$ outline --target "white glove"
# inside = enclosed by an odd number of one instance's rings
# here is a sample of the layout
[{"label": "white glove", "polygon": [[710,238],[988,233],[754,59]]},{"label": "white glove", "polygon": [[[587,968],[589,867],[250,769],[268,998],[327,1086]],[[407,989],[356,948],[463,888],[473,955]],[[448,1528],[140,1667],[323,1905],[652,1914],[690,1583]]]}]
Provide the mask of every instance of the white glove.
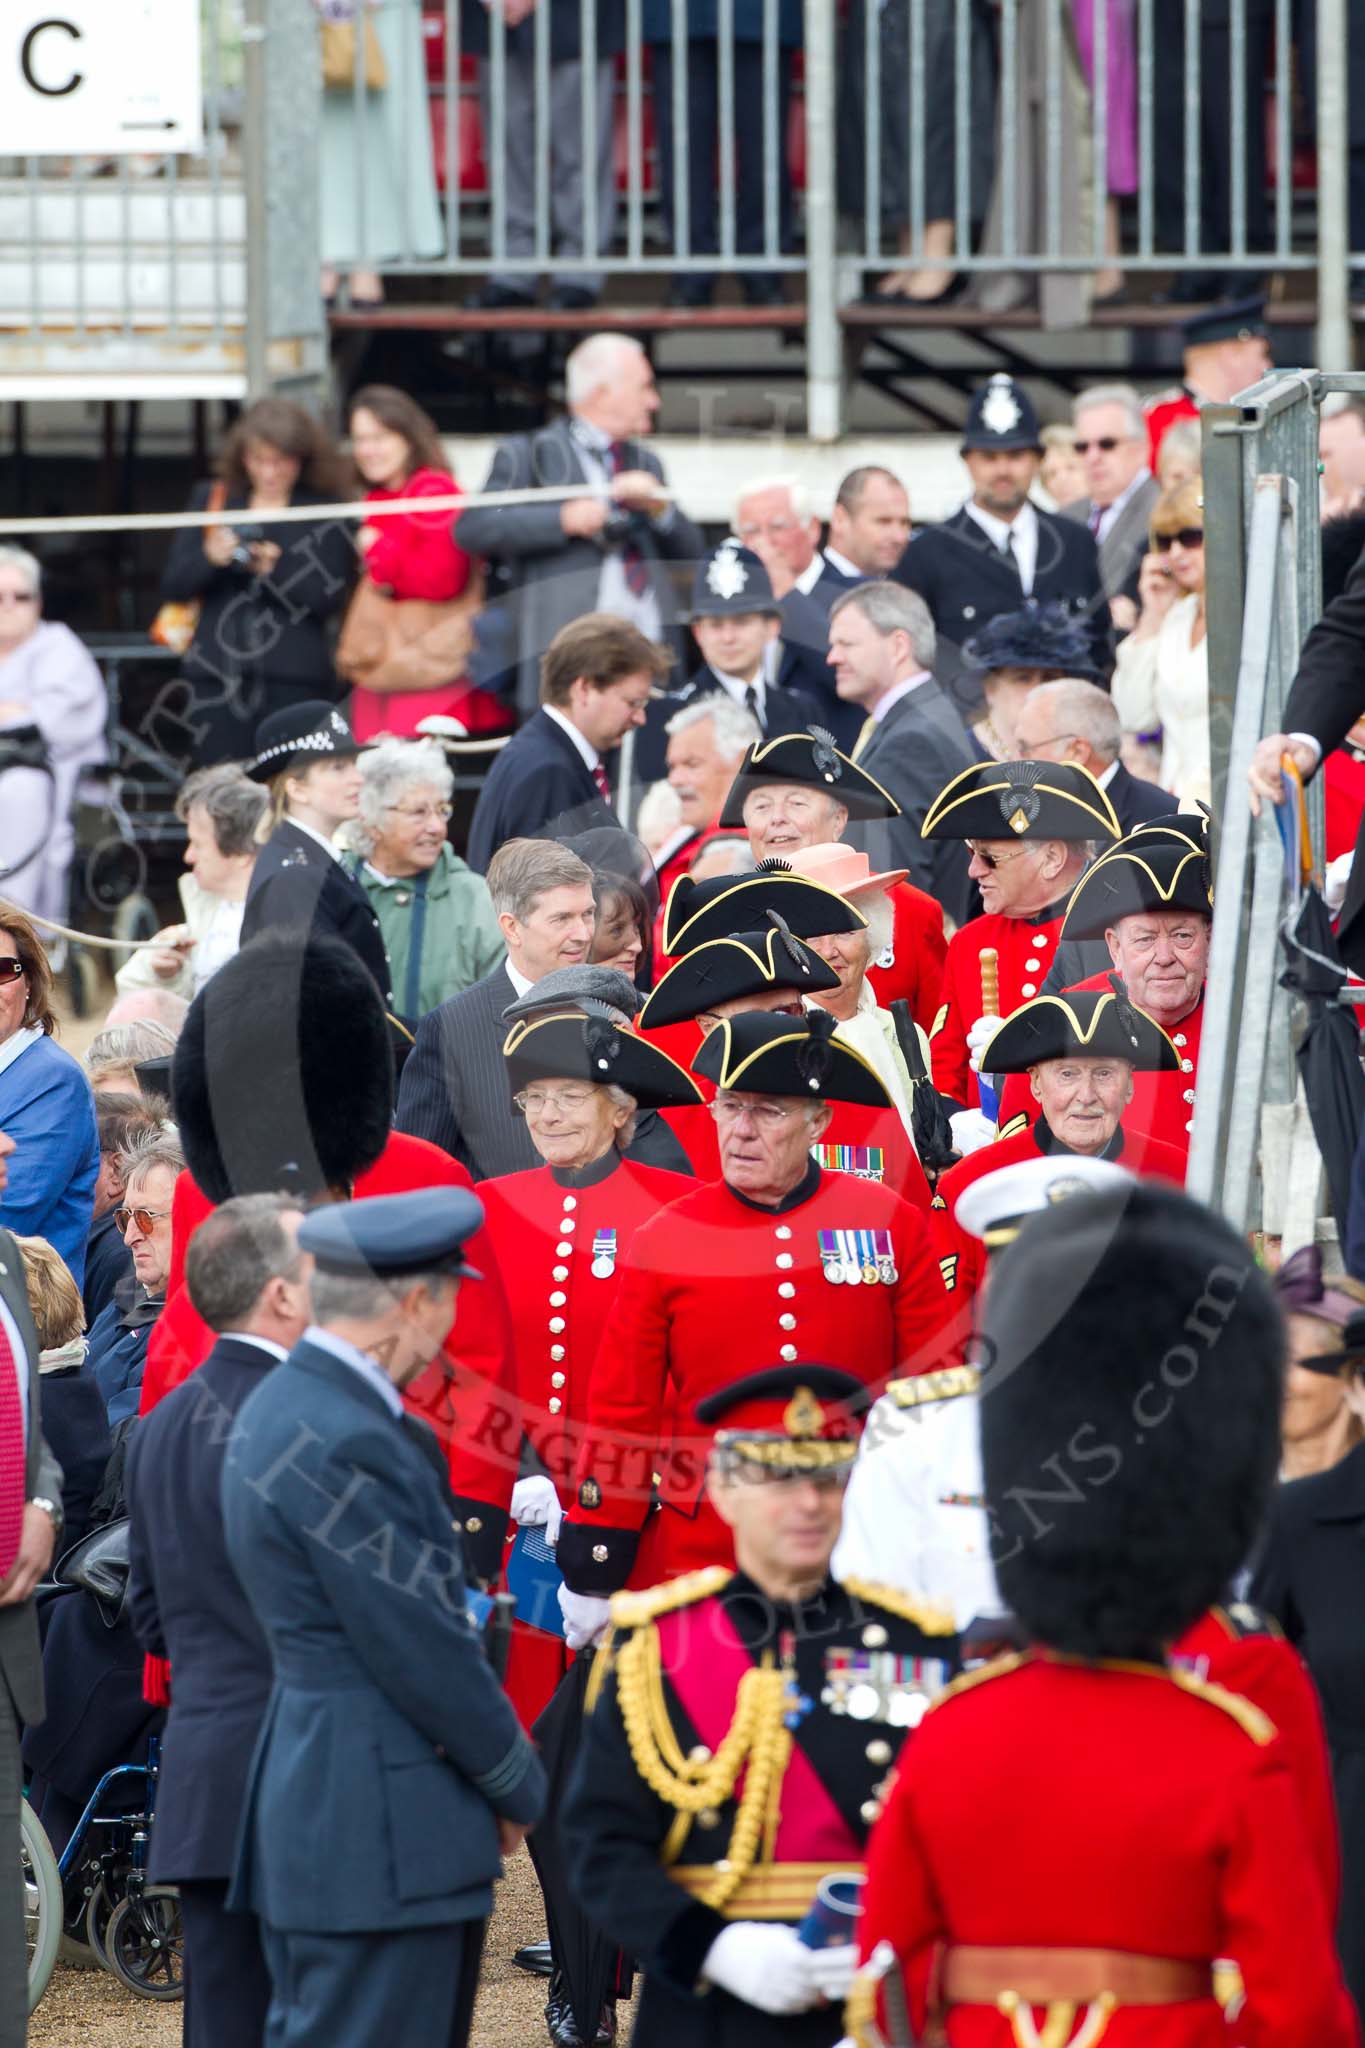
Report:
[{"label": "white glove", "polygon": [[535,1475],[517,1481],[513,1489],[511,1501],[511,1514],[518,1526],[544,1526],[546,1543],[552,1547],[557,1543],[563,1512],[554,1483],[547,1476]]},{"label": "white glove", "polygon": [[558,1598],[565,1625],[565,1640],[570,1649],[578,1651],[596,1643],[604,1633],[610,1617],[610,1600],[577,1594],[561,1583],[558,1590]]},{"label": "white glove", "polygon": [[950,1126],[954,1148],[965,1157],[995,1140],[998,1134],[997,1127],[980,1109],[957,1112],[950,1117]]},{"label": "white glove", "polygon": [[740,1921],[727,1926],[713,1942],[702,1965],[701,1975],[742,2001],[773,2014],[794,2014],[814,2008],[821,1995],[810,1974],[812,1952],[799,1940],[793,1928],[782,1924]]},{"label": "white glove", "polygon": [[1004,1021],[996,1016],[982,1016],[975,1021],[968,1031],[966,1040],[971,1070],[976,1073],[980,1073],[982,1053]]},{"label": "white glove", "polygon": [[1330,913],[1335,917],[1343,907],[1355,856],[1353,850],[1339,856],[1327,864],[1324,874],[1324,900]]},{"label": "white glove", "polygon": [[841,2004],[846,2000],[858,1967],[858,1950],[855,1942],[808,1950],[808,1975],[813,1988],[828,2002]]}]

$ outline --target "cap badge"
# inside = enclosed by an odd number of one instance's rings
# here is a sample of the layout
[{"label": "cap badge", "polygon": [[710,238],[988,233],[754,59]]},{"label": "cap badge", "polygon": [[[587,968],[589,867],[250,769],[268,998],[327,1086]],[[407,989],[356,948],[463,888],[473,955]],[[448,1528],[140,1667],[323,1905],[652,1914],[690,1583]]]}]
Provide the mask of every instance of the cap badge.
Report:
[{"label": "cap badge", "polygon": [[1086,1182],[1079,1177],[1067,1176],[1056,1179],[1049,1186],[1046,1192],[1046,1197],[1049,1205],[1056,1205],[1072,1197],[1084,1194],[1088,1191]]},{"label": "cap badge", "polygon": [[735,551],[737,543],[727,541],[717,550],[708,566],[706,580],[708,589],[722,601],[727,601],[740,595],[748,585],[749,573]]},{"label": "cap badge", "polygon": [[990,378],[980,414],[982,423],[991,433],[1002,435],[1010,432],[1018,426],[1022,418],[1022,412],[1014,393],[1013,381],[1004,373],[997,373]]},{"label": "cap badge", "polygon": [[1019,835],[1025,834],[1041,812],[1041,800],[1033,786],[1041,772],[1039,764],[1031,763],[1011,764],[1011,777],[999,791],[998,800],[1001,813],[1010,830]]},{"label": "cap badge", "polygon": [[594,1478],[586,1478],[580,1486],[578,1496],[580,1506],[593,1511],[602,1505],[602,1494],[600,1486]]},{"label": "cap badge", "polygon": [[809,1388],[803,1386],[798,1388],[783,1413],[783,1430],[791,1438],[818,1436],[823,1429],[825,1420],[824,1411]]},{"label": "cap badge", "polygon": [[812,752],[813,765],[826,783],[838,782],[841,778],[843,769],[834,735],[821,727],[813,725],[808,728],[809,735],[813,743]]}]

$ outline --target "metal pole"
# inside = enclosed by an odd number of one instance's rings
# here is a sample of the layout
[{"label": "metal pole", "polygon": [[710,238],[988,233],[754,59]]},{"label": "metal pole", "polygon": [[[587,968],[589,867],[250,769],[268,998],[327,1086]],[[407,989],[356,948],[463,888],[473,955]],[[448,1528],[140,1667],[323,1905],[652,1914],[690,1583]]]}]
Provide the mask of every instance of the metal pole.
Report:
[{"label": "metal pole", "polygon": [[243,138],[246,246],[245,255],[246,292],[245,341],[247,396],[254,400],[269,391],[269,278],[266,107],[266,0],[246,0],[243,33],[244,113]]},{"label": "metal pole", "polygon": [[835,188],[835,9],[825,0],[805,0],[805,54],[807,269],[808,434],[815,442],[835,442],[843,429],[842,345],[837,302],[837,202]]},{"label": "metal pole", "polygon": [[1347,29],[1349,0],[1318,0],[1318,110],[1317,114],[1319,319],[1316,352],[1318,366],[1330,372],[1350,369],[1353,361],[1348,272],[1350,247],[1348,195]]}]

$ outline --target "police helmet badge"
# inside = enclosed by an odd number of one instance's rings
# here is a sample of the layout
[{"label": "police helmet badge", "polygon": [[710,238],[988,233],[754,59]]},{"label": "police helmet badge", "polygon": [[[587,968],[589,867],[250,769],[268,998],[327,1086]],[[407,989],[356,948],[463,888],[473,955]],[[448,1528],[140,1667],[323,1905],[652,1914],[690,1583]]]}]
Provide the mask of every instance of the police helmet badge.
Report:
[{"label": "police helmet badge", "polygon": [[980,409],[980,420],[989,432],[1002,436],[1012,432],[1021,422],[1022,412],[1015,394],[1012,381],[1006,373],[1001,372],[993,375],[988,381],[987,392]]},{"label": "police helmet badge", "polygon": [[707,567],[706,580],[708,589],[721,601],[728,601],[739,596],[747,585],[750,574],[736,552],[740,544],[736,539],[727,539],[716,551]]}]

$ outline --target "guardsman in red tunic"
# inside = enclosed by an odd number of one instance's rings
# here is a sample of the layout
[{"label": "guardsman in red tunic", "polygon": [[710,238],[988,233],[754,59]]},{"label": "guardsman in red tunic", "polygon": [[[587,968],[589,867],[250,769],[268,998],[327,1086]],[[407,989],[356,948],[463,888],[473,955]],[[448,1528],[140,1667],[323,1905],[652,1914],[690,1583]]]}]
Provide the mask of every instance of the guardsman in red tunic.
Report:
[{"label": "guardsman in red tunic", "polygon": [[[1070,1199],[1030,1220],[994,1266],[980,1324],[990,1380],[979,1405],[982,1476],[999,1586],[1029,1645],[951,1686],[908,1745],[871,1847],[859,1952],[903,1967],[915,2035],[941,2011],[950,2048],[1101,2042],[1120,2048],[1354,2048],[1358,2036],[1284,1739],[1260,1707],[1170,1662],[1166,1648],[1212,1606],[1255,1542],[1276,1482],[1284,1336],[1273,1298],[1243,1241],[1220,1220],[1173,1189],[1140,1183]],[[1231,2036],[1215,1992],[1215,1964],[1227,1958],[1239,1968],[1246,1997]],[[854,2041],[873,2040],[873,1985],[858,1981],[847,2012]],[[1012,1851],[983,1857],[983,1838]]]},{"label": "guardsman in red tunic", "polygon": [[1037,997],[1014,1012],[989,1042],[982,1056],[987,1073],[1027,1076],[1037,1110],[1032,1126],[1003,1127],[997,1140],[973,1152],[945,1174],[938,1184],[932,1211],[946,1287],[962,1296],[974,1293],[985,1275],[985,1246],[957,1221],[956,1204],[967,1189],[993,1174],[1027,1159],[1070,1154],[1113,1161],[1136,1175],[1184,1185],[1186,1153],[1131,1126],[1131,1110],[1136,1072],[1179,1072],[1179,1055],[1165,1033],[1129,1000],[1117,975],[1104,991]]},{"label": "guardsman in red tunic", "polygon": [[818,1366],[788,1366],[752,1374],[701,1402],[697,1420],[711,1437],[706,1484],[718,1517],[732,1534],[735,1562],[612,1600],[611,1634],[593,1671],[591,1712],[564,1820],[571,1875],[603,1928],[642,1964],[645,1978],[633,2040],[643,2048],[834,2048],[855,1957],[850,1920],[832,1916],[818,1946],[797,1932],[821,1891],[852,1897],[890,1764],[957,1663],[952,1624],[904,1595],[828,1574],[844,1486],[857,1446],[856,1408],[867,1392],[853,1375]]},{"label": "guardsman in red tunic", "polygon": [[[1208,855],[1202,844],[1156,826],[1132,835],[1094,865],[1081,881],[1067,909],[1061,942],[1103,940],[1131,999],[1166,1032],[1177,1052],[1180,1070],[1138,1072],[1125,1122],[1187,1153],[1192,1129],[1212,908]],[[1032,1118],[1034,1106],[1023,1080],[1015,1079],[1000,1092],[1001,1129],[1021,1112]],[[1100,990],[1110,985],[1108,972],[1072,982],[1066,993]]]},{"label": "guardsman in red tunic", "polygon": [[773,1353],[781,1364],[837,1363],[869,1386],[937,1364],[949,1311],[926,1218],[886,1188],[845,1173],[827,1173],[808,1156],[827,1130],[831,1100],[886,1106],[885,1091],[867,1063],[832,1036],[832,1019],[818,1011],[803,1020],[754,1014],[729,1018],[704,1041],[693,1069],[713,1082],[723,1178],[690,1194],[637,1234],[614,1316],[594,1365],[575,1504],[561,1529],[557,1555],[570,1595],[585,1602],[566,1608],[573,1634],[585,1639],[605,1621],[605,1597],[628,1583],[645,1584],[730,1558],[729,1534],[706,1500],[695,1423],[697,1403],[735,1376],[735,1367]]},{"label": "guardsman in red tunic", "polygon": [[[979,1107],[980,1097],[970,1059],[994,1028],[991,1018],[1006,1017],[1040,992],[1050,970],[1066,904],[1095,849],[1117,841],[1120,828],[1108,798],[1088,771],[1075,765],[1044,762],[988,762],[963,771],[940,794],[924,819],[923,837],[965,839],[973,851],[969,873],[980,889],[985,912],[960,928],[949,941],[940,1006],[931,1036],[934,1084],[941,1093],[966,1107]],[[999,1003],[992,1012],[983,1000],[983,954],[993,955]]]}]

